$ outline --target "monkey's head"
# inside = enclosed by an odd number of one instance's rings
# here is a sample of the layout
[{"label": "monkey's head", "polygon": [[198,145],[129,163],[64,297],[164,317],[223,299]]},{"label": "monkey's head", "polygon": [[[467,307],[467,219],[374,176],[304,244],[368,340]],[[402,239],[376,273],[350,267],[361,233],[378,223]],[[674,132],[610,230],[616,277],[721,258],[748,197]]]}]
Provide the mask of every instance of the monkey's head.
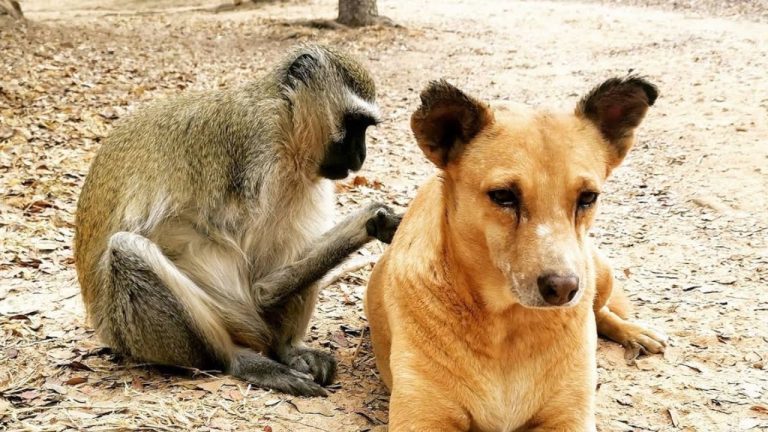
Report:
[{"label": "monkey's head", "polygon": [[321,177],[332,179],[343,179],[351,172],[361,168],[366,156],[366,131],[368,127],[379,123],[379,110],[375,100],[375,84],[367,69],[357,61],[345,54],[330,48],[317,45],[304,45],[295,50],[286,60],[280,69],[283,85],[282,93],[287,100],[292,114],[294,145],[303,147],[301,152],[316,165],[316,173]]}]

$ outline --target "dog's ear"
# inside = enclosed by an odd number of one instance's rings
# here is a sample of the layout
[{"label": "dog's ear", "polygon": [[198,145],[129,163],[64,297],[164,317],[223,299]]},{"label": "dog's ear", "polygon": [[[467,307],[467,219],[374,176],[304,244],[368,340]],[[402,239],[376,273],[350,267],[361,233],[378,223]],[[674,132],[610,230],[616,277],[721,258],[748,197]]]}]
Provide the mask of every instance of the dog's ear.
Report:
[{"label": "dog's ear", "polygon": [[611,145],[611,165],[616,166],[622,161],[633,144],[634,130],[642,121],[648,108],[653,105],[658,95],[658,90],[656,86],[642,78],[634,76],[623,78],[612,78],[607,80],[593,89],[581,99],[576,108],[576,115],[586,118],[596,125],[605,139]]},{"label": "dog's ear", "polygon": [[461,152],[466,144],[470,142],[483,128],[493,122],[493,115],[488,105],[466,94],[444,80],[431,82],[421,93],[421,105],[413,114],[411,118],[411,127],[419,146],[428,159],[442,169]]}]

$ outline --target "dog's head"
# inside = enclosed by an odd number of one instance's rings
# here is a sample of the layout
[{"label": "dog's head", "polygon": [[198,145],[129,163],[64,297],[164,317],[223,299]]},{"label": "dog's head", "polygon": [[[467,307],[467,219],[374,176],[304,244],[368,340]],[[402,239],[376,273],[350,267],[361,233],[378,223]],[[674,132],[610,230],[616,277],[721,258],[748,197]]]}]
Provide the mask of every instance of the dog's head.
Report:
[{"label": "dog's head", "polygon": [[442,170],[451,253],[484,291],[483,296],[500,306],[516,302],[529,307],[569,306],[578,302],[590,277],[591,253],[587,244],[587,233],[593,221],[604,181],[621,162],[633,144],[634,131],[659,93],[654,85],[638,77],[609,79],[585,95],[572,113],[556,113],[509,106],[491,107],[444,81],[432,82],[421,94],[421,105],[411,118],[411,126],[420,147],[429,160]]}]

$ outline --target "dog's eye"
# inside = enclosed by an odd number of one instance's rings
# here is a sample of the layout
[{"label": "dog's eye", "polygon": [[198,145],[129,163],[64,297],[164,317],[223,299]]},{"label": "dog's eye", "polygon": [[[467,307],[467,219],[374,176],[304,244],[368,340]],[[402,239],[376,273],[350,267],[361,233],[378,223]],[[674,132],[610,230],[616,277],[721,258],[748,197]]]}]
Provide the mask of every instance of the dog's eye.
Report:
[{"label": "dog's eye", "polygon": [[582,192],[579,197],[578,202],[578,207],[581,209],[586,209],[594,205],[598,197],[598,193],[594,192]]},{"label": "dog's eye", "polygon": [[503,207],[519,207],[519,200],[517,192],[513,190],[507,189],[499,189],[497,190],[493,190],[488,193],[489,198],[496,204]]}]

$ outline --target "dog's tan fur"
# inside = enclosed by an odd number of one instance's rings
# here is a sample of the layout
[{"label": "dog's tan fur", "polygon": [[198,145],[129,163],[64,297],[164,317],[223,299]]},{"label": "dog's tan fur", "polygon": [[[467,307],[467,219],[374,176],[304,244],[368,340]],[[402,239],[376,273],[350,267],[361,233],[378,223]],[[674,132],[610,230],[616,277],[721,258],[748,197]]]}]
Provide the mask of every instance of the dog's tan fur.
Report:
[{"label": "dog's tan fur", "polygon": [[[391,393],[389,431],[594,431],[595,356],[597,332],[625,345],[631,351],[661,352],[665,337],[625,320],[628,312],[626,299],[614,291],[610,267],[590,242],[587,232],[594,219],[594,208],[574,212],[576,200],[585,189],[597,191],[631,146],[634,130],[657,95],[654,87],[641,79],[618,80],[587,95],[573,114],[559,114],[513,106],[487,106],[444,82],[434,83],[422,94],[422,106],[412,117],[412,128],[425,155],[442,170],[420,188],[390,247],[376,266],[369,283],[366,306],[378,368]],[[536,279],[541,273],[571,271],[581,279],[577,296],[563,307],[547,307],[536,289]],[[513,185],[523,198],[519,214],[490,201],[488,191]],[[456,140],[445,139],[451,131],[456,132]]]}]

